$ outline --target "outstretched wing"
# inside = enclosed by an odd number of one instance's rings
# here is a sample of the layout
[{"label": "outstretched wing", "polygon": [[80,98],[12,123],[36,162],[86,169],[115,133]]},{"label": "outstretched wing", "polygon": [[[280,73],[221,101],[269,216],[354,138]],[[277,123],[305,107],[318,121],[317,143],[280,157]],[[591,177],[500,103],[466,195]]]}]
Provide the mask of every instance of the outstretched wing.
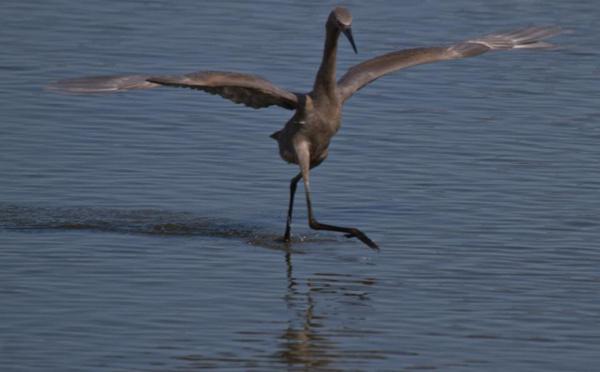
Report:
[{"label": "outstretched wing", "polygon": [[120,75],[84,77],[59,81],[48,86],[49,89],[75,93],[93,93],[112,92],[136,89],[148,89],[163,86],[181,87],[195,89],[222,96],[236,103],[240,103],[256,109],[275,105],[292,110],[298,106],[298,98],[296,94],[280,88],[263,78],[255,75],[230,72],[202,71],[184,75],[167,75],[163,76],[141,75]]},{"label": "outstretched wing", "polygon": [[386,74],[415,65],[476,56],[492,50],[506,50],[524,48],[546,48],[554,46],[540,40],[556,35],[561,31],[559,27],[531,27],[503,33],[496,33],[458,43],[447,47],[436,47],[408,49],[394,52],[379,56],[354,66],[338,81],[339,92],[343,101],[351,97],[354,93],[373,81]]}]

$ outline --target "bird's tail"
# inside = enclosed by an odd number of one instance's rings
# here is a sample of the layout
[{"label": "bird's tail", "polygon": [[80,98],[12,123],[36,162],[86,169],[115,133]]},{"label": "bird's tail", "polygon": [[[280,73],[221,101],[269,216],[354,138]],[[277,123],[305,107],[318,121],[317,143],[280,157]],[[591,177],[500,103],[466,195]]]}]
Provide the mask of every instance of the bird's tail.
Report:
[{"label": "bird's tail", "polygon": [[271,134],[270,137],[277,141],[279,140],[282,130],[278,130],[280,131],[277,131]]}]

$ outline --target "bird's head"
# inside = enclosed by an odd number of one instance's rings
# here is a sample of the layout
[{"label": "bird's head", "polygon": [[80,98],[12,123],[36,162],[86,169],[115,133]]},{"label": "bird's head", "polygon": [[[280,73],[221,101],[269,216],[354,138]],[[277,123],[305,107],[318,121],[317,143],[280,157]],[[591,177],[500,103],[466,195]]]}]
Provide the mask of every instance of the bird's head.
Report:
[{"label": "bird's head", "polygon": [[355,53],[357,53],[357,49],[353,38],[351,26],[352,24],[352,16],[349,10],[343,7],[336,7],[330,14],[328,22],[339,29],[348,39]]}]

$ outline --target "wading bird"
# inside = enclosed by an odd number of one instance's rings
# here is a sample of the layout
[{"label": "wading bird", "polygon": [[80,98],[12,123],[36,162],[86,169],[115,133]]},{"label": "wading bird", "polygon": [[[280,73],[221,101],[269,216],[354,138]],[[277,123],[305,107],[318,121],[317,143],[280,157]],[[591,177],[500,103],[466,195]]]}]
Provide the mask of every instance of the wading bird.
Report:
[{"label": "wading bird", "polygon": [[287,91],[258,76],[233,72],[205,71],[175,76],[131,75],[86,77],[59,81],[49,88],[79,93],[108,92],[135,89],[145,89],[163,86],[182,87],[206,91],[256,109],[276,105],[296,112],[283,128],[270,136],[278,142],[280,156],[287,162],[297,164],[301,170],[291,181],[287,219],[283,240],[289,242],[295,191],[299,180],[303,180],[308,212],[308,222],[311,229],[342,232],[348,237],[356,237],[374,250],[379,247],[359,229],[325,224],[317,221],[312,208],[309,171],[320,164],[327,158],[330,141],[340,128],[343,104],[357,91],[385,74],[415,65],[476,56],[489,51],[528,48],[545,48],[553,46],[541,40],[559,34],[558,27],[530,27],[503,33],[496,33],[446,46],[416,48],[396,51],[367,60],[350,69],[336,82],[336,56],[339,36],[344,33],[356,54],[357,50],[351,30],[352,16],[346,8],[336,7],[329,15],[325,26],[326,33],[323,57],[315,79],[312,91],[302,94]]}]

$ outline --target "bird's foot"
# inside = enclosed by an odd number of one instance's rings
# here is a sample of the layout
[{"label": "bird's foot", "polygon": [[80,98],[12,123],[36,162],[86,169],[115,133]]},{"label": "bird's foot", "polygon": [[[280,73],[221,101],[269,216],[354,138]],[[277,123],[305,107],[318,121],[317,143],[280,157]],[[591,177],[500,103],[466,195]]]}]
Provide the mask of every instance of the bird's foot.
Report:
[{"label": "bird's foot", "polygon": [[376,250],[380,250],[379,249],[378,245],[369,238],[361,231],[357,229],[352,229],[352,232],[344,235],[348,238],[357,238],[372,249]]}]

